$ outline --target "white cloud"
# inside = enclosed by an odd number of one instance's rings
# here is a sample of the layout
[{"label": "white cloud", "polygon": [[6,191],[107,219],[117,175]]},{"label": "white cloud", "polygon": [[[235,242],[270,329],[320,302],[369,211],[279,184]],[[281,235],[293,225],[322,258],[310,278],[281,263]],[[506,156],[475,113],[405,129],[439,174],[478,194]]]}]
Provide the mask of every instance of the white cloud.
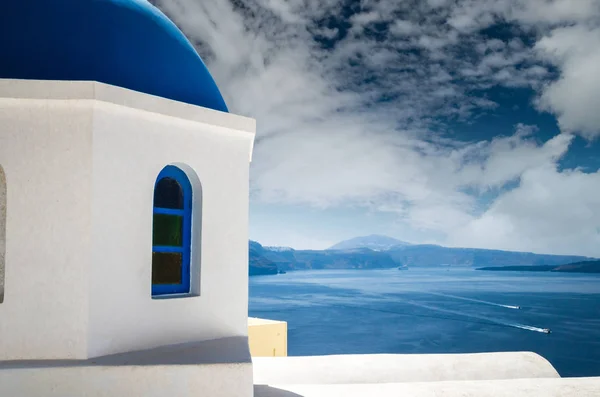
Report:
[{"label": "white cloud", "polygon": [[600,27],[572,26],[553,30],[550,34],[539,41],[536,47],[547,59],[559,67],[561,71],[560,78],[545,87],[539,101],[539,107],[557,114],[559,123],[564,130],[579,133],[590,139],[600,137],[600,113],[597,108],[600,98],[600,74],[597,69],[600,64]]},{"label": "white cloud", "polygon": [[456,245],[504,249],[508,248],[518,250],[562,254],[571,254],[575,253],[599,257],[600,230],[600,172],[589,174],[576,170],[559,172],[553,164],[546,164],[538,167],[529,169],[522,174],[519,187],[502,195],[482,216],[451,233],[450,241]]},{"label": "white cloud", "polygon": [[[565,154],[569,147],[572,136],[561,134],[548,141],[544,145],[539,145],[529,136],[535,129],[527,126],[519,125],[514,136],[493,139],[489,144],[476,146],[471,150],[477,154],[476,158],[461,169],[459,175],[464,183],[484,190],[503,187],[503,185],[518,178],[527,170],[546,164],[553,164]],[[464,156],[470,157],[467,151]]]},{"label": "white cloud", "polygon": [[419,33],[421,29],[420,29],[418,25],[409,20],[396,20],[390,27],[390,33],[400,36],[408,36]]},{"label": "white cloud", "polygon": [[[362,9],[344,22],[342,2],[335,0],[246,0],[233,5],[227,0],[156,0],[158,4],[197,45],[233,112],[257,118],[258,132],[251,172],[252,201],[326,208],[353,205],[391,213],[414,230],[427,231],[457,244],[541,251],[600,252],[596,228],[600,222],[596,217],[585,218],[578,211],[598,204],[590,198],[566,193],[571,189],[581,189],[591,196],[593,188],[579,185],[597,183],[598,176],[577,171],[557,171],[556,164],[568,151],[574,132],[592,138],[600,133],[600,117],[593,104],[599,102],[600,80],[594,70],[600,61],[600,38],[594,18],[598,1],[584,0],[569,7],[570,0],[447,0],[362,2]],[[532,88],[541,92],[539,107],[555,113],[565,132],[546,142],[537,142],[534,127],[520,125],[502,137],[497,137],[466,142],[439,135],[447,124],[470,119],[473,114],[494,111],[497,104],[483,96],[473,96],[472,92],[496,86]],[[514,37],[493,38],[479,32],[497,22],[508,22]],[[491,191],[499,195],[488,209],[479,197]],[[570,221],[555,213],[569,203]],[[545,185],[560,192],[552,197],[542,194]],[[552,82],[551,64],[559,68],[560,77]],[[523,36],[527,34],[538,43],[534,49]],[[526,205],[528,194],[537,205],[532,209]],[[388,31],[373,31],[388,23]],[[515,183],[519,186],[507,192],[503,190]],[[560,222],[568,222],[569,228],[561,229]]]},{"label": "white cloud", "polygon": [[550,24],[566,24],[597,19],[600,12],[600,2],[597,0],[521,0],[514,1],[508,9],[511,17],[521,22],[535,24],[543,23]]},{"label": "white cloud", "polygon": [[353,24],[355,28],[359,29],[363,28],[370,23],[381,21],[382,17],[380,13],[376,11],[371,11],[355,14],[349,19]]},{"label": "white cloud", "polygon": [[[484,0],[467,0],[459,3],[456,7],[452,9],[450,16],[447,23],[455,29],[463,33],[470,33],[490,25],[494,22],[494,11],[491,3]],[[495,4],[502,4],[502,2],[498,2]]]}]

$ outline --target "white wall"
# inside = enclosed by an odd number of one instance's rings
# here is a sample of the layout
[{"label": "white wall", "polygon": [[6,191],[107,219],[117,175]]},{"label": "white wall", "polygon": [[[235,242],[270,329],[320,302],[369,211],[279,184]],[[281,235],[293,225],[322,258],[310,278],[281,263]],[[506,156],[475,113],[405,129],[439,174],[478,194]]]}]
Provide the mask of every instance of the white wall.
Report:
[{"label": "white wall", "polygon": [[91,196],[91,145],[92,109],[89,103],[0,98],[0,163],[4,169],[7,186],[7,200],[5,286],[4,302],[0,306],[0,360],[39,358],[69,358],[84,357],[87,351],[86,334],[87,326],[88,276],[85,265],[89,264],[91,220],[90,202]]},{"label": "white wall", "polygon": [[6,181],[4,171],[0,163],[0,303],[2,303],[4,298],[4,271],[5,259],[6,219]]},{"label": "white wall", "polygon": [[[248,215],[249,143],[248,136],[234,133],[223,128],[187,122],[151,113],[136,111],[104,103],[97,103],[94,114],[93,191],[93,257],[90,290],[90,334],[89,355],[94,356],[181,342],[247,335],[248,275]],[[191,247],[202,255],[194,257],[192,268],[200,266],[200,272],[192,282],[200,283],[200,296],[174,299],[151,299],[151,265],[153,188],[158,174],[165,165],[183,163],[196,175],[202,185],[201,207],[193,207],[195,221],[202,220],[202,234],[194,233]],[[201,190],[196,186],[194,192]]]},{"label": "white wall", "polygon": [[[0,80],[0,162],[6,173],[8,195],[5,300],[0,306],[0,360],[18,359],[85,358],[170,344],[246,335],[248,284],[248,175],[255,124],[252,120],[97,83]],[[184,164],[187,170],[196,174],[202,185],[202,233],[195,229],[193,244],[201,245],[201,274],[196,273],[194,281],[197,296],[174,299],[151,299],[151,264],[153,188],[157,175],[164,166],[174,163]]]},{"label": "white wall", "polygon": [[154,365],[132,366],[89,366],[10,368],[0,368],[0,395],[8,397],[73,397],[77,396],[96,397],[163,397],[167,396],[188,397],[206,396],[215,397],[249,397],[253,396],[252,371],[251,364],[207,364],[203,365]]}]

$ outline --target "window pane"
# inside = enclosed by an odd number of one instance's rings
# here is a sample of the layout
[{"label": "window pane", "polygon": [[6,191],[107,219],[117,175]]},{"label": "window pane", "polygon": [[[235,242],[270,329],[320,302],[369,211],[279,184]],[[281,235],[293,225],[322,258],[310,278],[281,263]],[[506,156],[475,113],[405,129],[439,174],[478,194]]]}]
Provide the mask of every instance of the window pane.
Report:
[{"label": "window pane", "polygon": [[153,252],[152,257],[152,283],[155,285],[160,284],[164,285],[167,284],[180,284],[182,281],[182,253],[167,253]]},{"label": "window pane", "polygon": [[153,245],[166,246],[182,246],[183,217],[181,216],[174,215],[154,214],[153,223]]},{"label": "window pane", "polygon": [[181,187],[178,182],[174,179],[166,177],[161,179],[156,185],[154,196],[154,207],[174,209],[183,209],[183,192]]}]

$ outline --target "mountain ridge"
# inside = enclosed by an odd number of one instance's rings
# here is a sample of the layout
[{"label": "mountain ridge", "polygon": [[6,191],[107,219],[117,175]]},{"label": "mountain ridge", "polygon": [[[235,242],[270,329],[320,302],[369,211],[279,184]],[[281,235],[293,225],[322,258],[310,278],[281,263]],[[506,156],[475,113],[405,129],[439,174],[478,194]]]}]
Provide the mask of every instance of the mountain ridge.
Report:
[{"label": "mountain ridge", "polygon": [[402,246],[407,246],[412,244],[388,236],[375,234],[364,236],[360,236],[338,242],[326,250],[345,250],[355,248],[369,248],[375,251],[387,250],[393,247]]},{"label": "mountain ridge", "polygon": [[[362,247],[357,244],[357,239],[344,240],[353,242],[348,249],[298,250],[286,247],[264,247],[257,242],[250,241],[250,275],[275,274],[279,271],[318,269],[366,269],[441,265],[471,267],[538,266],[558,266],[597,259],[582,256],[566,255],[539,254],[535,253],[474,248],[464,248],[446,247],[429,244],[410,244],[391,238],[385,239],[391,246],[386,249],[374,249],[366,247]],[[405,244],[391,245],[395,241],[399,241]],[[377,243],[377,247],[382,247],[382,243]],[[366,236],[382,237],[376,235]]]}]

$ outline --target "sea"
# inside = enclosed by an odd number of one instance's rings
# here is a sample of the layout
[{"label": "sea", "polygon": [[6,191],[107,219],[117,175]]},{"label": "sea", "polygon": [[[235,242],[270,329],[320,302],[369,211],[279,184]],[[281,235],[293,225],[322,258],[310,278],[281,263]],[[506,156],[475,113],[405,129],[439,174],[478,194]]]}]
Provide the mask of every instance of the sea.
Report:
[{"label": "sea", "polygon": [[563,377],[600,376],[600,274],[537,272],[481,271],[469,268],[441,266],[424,268],[363,270],[314,270],[289,272],[285,274],[250,277],[249,316],[287,321],[288,325],[288,356],[312,355],[388,353],[464,353],[510,351],[533,351],[548,359]]}]

